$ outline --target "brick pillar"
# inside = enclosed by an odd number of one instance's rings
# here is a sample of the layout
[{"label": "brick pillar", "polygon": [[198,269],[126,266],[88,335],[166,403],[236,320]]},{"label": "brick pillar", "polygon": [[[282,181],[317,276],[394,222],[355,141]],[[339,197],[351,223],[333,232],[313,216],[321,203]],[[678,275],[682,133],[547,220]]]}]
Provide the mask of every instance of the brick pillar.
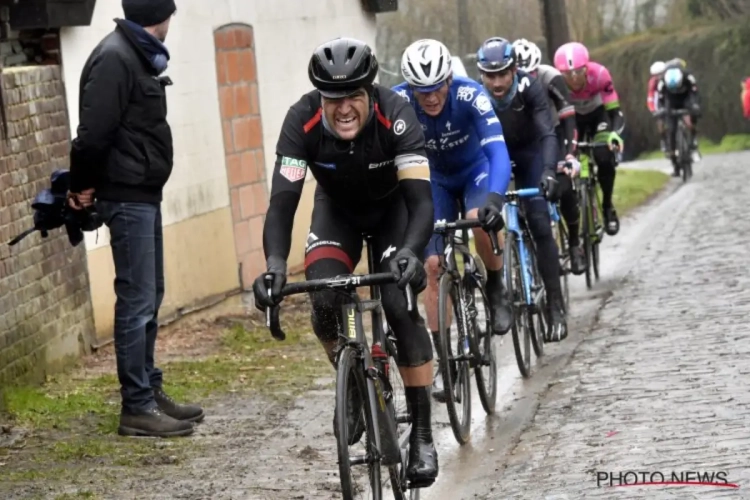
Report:
[{"label": "brick pillar", "polygon": [[217,74],[227,171],[231,202],[237,262],[241,267],[241,287],[248,289],[256,277],[265,270],[265,260],[262,248],[262,231],[268,204],[264,153],[262,143],[262,123],[260,114],[253,31],[251,26],[233,24],[221,27],[215,33]]}]

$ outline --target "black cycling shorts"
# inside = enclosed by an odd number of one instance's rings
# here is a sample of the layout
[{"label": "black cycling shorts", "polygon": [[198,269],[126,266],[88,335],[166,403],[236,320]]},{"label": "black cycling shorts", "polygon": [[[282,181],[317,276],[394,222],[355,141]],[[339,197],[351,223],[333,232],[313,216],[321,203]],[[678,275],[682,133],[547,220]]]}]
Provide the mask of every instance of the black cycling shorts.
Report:
[{"label": "black cycling shorts", "polygon": [[[305,252],[305,273],[307,280],[320,279],[353,272],[362,255],[364,235],[371,235],[375,266],[374,272],[389,272],[389,262],[402,245],[409,215],[403,196],[398,189],[386,198],[357,209],[356,212],[339,206],[318,186],[315,193],[312,221]],[[408,312],[404,292],[393,284],[381,286],[382,305],[387,320],[397,339],[398,361],[399,366],[419,366],[432,360],[432,344],[423,320],[418,311]],[[313,327],[318,338],[324,341],[335,341],[341,332],[341,306],[346,299],[341,294],[329,291],[311,293]]]}]

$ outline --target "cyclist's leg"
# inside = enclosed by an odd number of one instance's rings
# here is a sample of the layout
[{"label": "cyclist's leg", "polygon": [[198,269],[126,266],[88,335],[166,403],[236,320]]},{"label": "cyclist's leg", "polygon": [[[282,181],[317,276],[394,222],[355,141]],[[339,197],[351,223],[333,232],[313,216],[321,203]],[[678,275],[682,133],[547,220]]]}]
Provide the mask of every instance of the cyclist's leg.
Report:
[{"label": "cyclist's leg", "polygon": [[[561,340],[567,336],[567,330],[560,279],[560,271],[558,247],[553,237],[547,202],[541,195],[536,197],[524,199],[525,216],[534,240],[537,252],[537,264],[546,289],[547,300],[550,312],[550,333],[549,337],[555,340]],[[516,189],[539,187],[543,170],[542,158],[539,150],[535,148],[528,151],[513,152],[511,157],[515,162]]]},{"label": "cyclist's leg", "polygon": [[[507,333],[512,325],[512,308],[504,286],[502,267],[502,257],[494,255],[491,242],[488,234],[479,227],[473,230],[477,252],[485,265],[488,275],[487,292],[491,307],[492,327],[493,334],[500,335]],[[484,162],[472,169],[468,176],[464,179],[463,196],[468,218],[476,218],[480,207],[485,204],[488,193],[488,180],[489,162]],[[498,242],[501,247],[502,238],[498,234]]]},{"label": "cyclist's leg", "polygon": [[[580,211],[577,194],[573,188],[573,179],[564,173],[560,173],[557,177],[561,187],[560,210],[561,214],[565,221],[568,231],[568,243],[571,253],[571,269],[574,274],[581,274],[585,269],[585,265],[583,249],[580,244]],[[564,132],[559,124],[556,129],[556,133],[560,147],[560,162],[565,160]]]},{"label": "cyclist's leg", "polygon": [[[427,280],[427,287],[425,291],[424,302],[428,325],[436,351],[440,352],[440,338],[438,328],[438,296],[439,257],[444,251],[442,235],[433,234],[425,252]],[[451,221],[456,220],[458,213],[455,196],[448,190],[447,180],[438,175],[433,174],[431,182],[435,221],[442,220]],[[433,382],[433,397],[440,401],[444,401],[444,396],[442,379],[439,369]]]},{"label": "cyclist's leg", "polygon": [[[667,127],[668,149],[669,155],[673,165],[673,171],[672,176],[677,177],[680,175],[680,171],[675,152],[676,144],[677,120],[682,118],[668,115],[666,119]],[[666,109],[669,110],[674,109],[670,101]]]},{"label": "cyclist's leg", "polygon": [[[393,284],[381,287],[382,303],[386,318],[396,337],[399,369],[405,388],[406,398],[413,425],[410,437],[410,452],[407,475],[411,481],[429,481],[437,478],[438,468],[437,454],[433,441],[431,429],[431,410],[430,389],[433,371],[432,367],[433,351],[424,321],[416,308],[410,312],[403,292]],[[374,238],[373,242],[374,252],[383,256],[379,261],[379,272],[388,272],[390,260],[397,253],[390,248],[400,249],[403,243],[409,215],[404,201],[398,191],[392,198],[388,209],[372,231]]]},{"label": "cyclist's leg", "polygon": [[[598,181],[602,191],[602,208],[604,212],[605,224],[605,231],[611,236],[616,235],[619,231],[619,219],[615,208],[612,201],[614,187],[616,174],[616,161],[615,154],[606,147],[598,147],[593,152],[597,166],[597,172]],[[597,128],[599,132],[612,130],[603,107],[601,105],[597,110],[592,113],[598,123]]]},{"label": "cyclist's leg", "polygon": [[[362,233],[356,231],[339,208],[338,209],[319,187],[316,191],[310,230],[305,251],[305,275],[307,280],[328,278],[342,274],[352,273],[358,262],[362,251]],[[334,348],[336,347],[342,322],[340,318],[342,305],[345,297],[332,291],[311,292],[312,313],[311,318],[314,332],[323,346],[330,361],[335,366],[335,357]]]}]

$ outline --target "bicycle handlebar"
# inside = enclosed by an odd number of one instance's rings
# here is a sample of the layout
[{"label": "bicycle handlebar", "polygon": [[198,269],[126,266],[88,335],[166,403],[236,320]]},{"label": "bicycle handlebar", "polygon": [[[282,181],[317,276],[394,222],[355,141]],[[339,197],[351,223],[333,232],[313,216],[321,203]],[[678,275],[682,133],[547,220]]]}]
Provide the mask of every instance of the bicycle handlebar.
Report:
[{"label": "bicycle handlebar", "polygon": [[[454,232],[467,229],[472,229],[477,227],[481,227],[481,222],[477,219],[460,219],[452,222],[440,221],[435,223],[434,228],[434,232],[438,234],[443,234],[449,232]],[[492,231],[486,231],[490,239],[493,251],[498,256],[500,253],[498,238],[496,233]]]},{"label": "bicycle handlebar", "polygon": [[[352,291],[360,287],[376,286],[395,283],[399,280],[393,273],[374,273],[363,275],[341,275],[330,278],[318,279],[286,284],[281,290],[281,297],[329,289],[334,290],[341,289],[347,291]],[[266,309],[266,325],[270,330],[273,337],[281,342],[287,337],[281,327],[279,318],[280,304]],[[407,301],[407,309],[411,312],[414,308],[414,295],[411,287],[408,283],[404,291]],[[272,275],[266,274],[264,278],[270,298],[271,296]],[[403,273],[405,266],[405,260],[399,263]]]}]

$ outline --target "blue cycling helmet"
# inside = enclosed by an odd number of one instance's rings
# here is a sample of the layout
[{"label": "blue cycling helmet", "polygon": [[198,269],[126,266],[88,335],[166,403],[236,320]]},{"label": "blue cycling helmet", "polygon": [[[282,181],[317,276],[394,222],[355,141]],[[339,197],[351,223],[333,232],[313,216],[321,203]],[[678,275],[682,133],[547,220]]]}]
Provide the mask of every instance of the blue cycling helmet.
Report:
[{"label": "blue cycling helmet", "polygon": [[512,43],[505,39],[500,37],[492,37],[483,42],[477,53],[477,65],[478,69],[484,72],[496,72],[511,68],[516,64],[516,54]]},{"label": "blue cycling helmet", "polygon": [[664,75],[664,79],[666,86],[669,90],[674,90],[680,87],[683,81],[683,71],[679,68],[669,68]]}]

